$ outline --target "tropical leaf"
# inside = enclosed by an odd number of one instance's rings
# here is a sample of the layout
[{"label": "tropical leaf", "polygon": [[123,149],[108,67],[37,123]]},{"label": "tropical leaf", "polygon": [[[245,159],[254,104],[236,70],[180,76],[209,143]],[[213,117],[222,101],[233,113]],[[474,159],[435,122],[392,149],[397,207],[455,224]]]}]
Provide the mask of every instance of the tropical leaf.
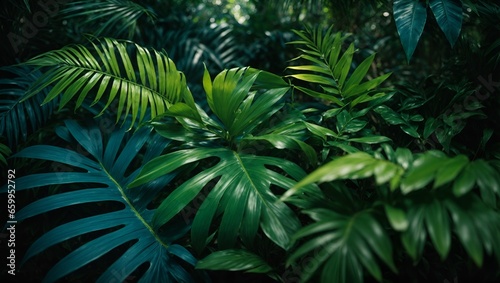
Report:
[{"label": "tropical leaf", "polygon": [[324,207],[305,211],[315,222],[299,230],[294,236],[295,240],[304,239],[304,243],[295,249],[287,261],[288,266],[302,256],[310,256],[315,258],[301,276],[301,282],[307,282],[316,273],[320,273],[321,283],[334,282],[363,282],[363,270],[366,270],[380,282],[382,278],[382,272],[377,259],[381,260],[396,273],[396,268],[393,261],[392,246],[389,236],[380,223],[369,211],[360,211],[352,215],[343,215]]},{"label": "tropical leaf", "polygon": [[458,38],[461,30],[463,14],[462,16],[462,5],[460,0],[431,0],[429,3],[430,8],[434,15],[436,19],[439,26],[444,33],[447,39],[451,46],[453,46]]},{"label": "tropical leaf", "polygon": [[173,104],[182,101],[188,104],[191,108],[195,108],[192,96],[188,89],[183,74],[178,71],[173,62],[165,53],[147,49],[131,43],[105,38],[91,43],[93,48],[88,48],[82,45],[68,46],[62,49],[48,52],[31,59],[24,64],[40,67],[49,67],[30,89],[30,97],[45,89],[48,85],[55,84],[45,98],[44,103],[51,101],[61,95],[60,108],[76,97],[76,107],[80,107],[85,99],[94,92],[94,104],[104,99],[103,96],[107,96],[107,101],[103,111],[108,108],[116,96],[118,101],[117,122],[123,113],[132,113],[132,121],[141,121],[149,108],[152,118],[163,113]]},{"label": "tropical leaf", "polygon": [[465,250],[477,266],[481,266],[484,258],[484,252],[500,259],[500,240],[496,236],[500,228],[499,215],[495,210],[487,206],[475,195],[470,193],[458,198],[449,197],[443,198],[420,193],[414,197],[406,199],[406,204],[408,224],[407,229],[402,233],[401,238],[404,248],[415,262],[421,259],[426,241],[428,235],[442,260],[446,259],[451,247],[452,232],[457,236]]},{"label": "tropical leaf", "polygon": [[[23,259],[23,263],[51,247],[64,241],[91,232],[111,228],[115,229],[105,233],[73,250],[56,264],[44,278],[44,282],[54,282],[77,270],[125,243],[132,244],[100,275],[98,282],[124,281],[135,269],[147,262],[149,266],[140,280],[147,282],[194,282],[193,276],[184,267],[196,265],[196,259],[183,247],[173,242],[188,231],[188,226],[182,223],[172,224],[163,233],[153,228],[151,220],[155,210],[147,208],[149,204],[176,174],[170,174],[132,190],[126,190],[127,185],[137,176],[139,168],[129,173],[132,162],[136,161],[139,153],[144,154],[144,163],[159,154],[169,142],[160,137],[151,135],[151,128],[142,128],[128,138],[123,128],[110,134],[107,144],[103,144],[103,137],[97,127],[85,128],[73,121],[65,121],[66,127],[58,129],[58,134],[70,142],[77,143],[89,154],[85,156],[72,150],[54,146],[40,145],[29,147],[16,154],[16,158],[33,158],[62,163],[76,169],[73,171],[32,174],[16,179],[16,190],[21,191],[44,186],[74,184],[82,189],[58,193],[38,200],[22,208],[16,215],[17,221],[58,209],[74,209],[75,205],[108,201],[116,202],[123,205],[123,209],[103,212],[97,215],[72,221],[60,225],[43,235],[30,246]],[[146,152],[140,151],[147,144]]]},{"label": "tropical leaf", "polygon": [[49,103],[40,106],[44,98],[49,93],[47,88],[26,100],[25,98],[32,83],[38,79],[41,75],[41,71],[36,71],[26,66],[11,66],[2,68],[2,71],[11,73],[14,77],[6,76],[0,79],[0,136],[6,137],[7,143],[10,147],[14,147],[21,142],[26,140],[30,132],[34,132],[48,120],[54,111],[59,99],[55,99]]},{"label": "tropical leaf", "polygon": [[427,12],[425,4],[418,0],[394,0],[393,9],[394,18],[400,39],[408,61],[410,60],[415,50],[424,29],[427,17]]},{"label": "tropical leaf", "polygon": [[[139,18],[146,16],[153,21],[157,18],[154,12],[142,6],[135,2],[127,0],[95,0],[93,1],[78,1],[70,2],[61,10],[60,14],[67,20],[77,20],[78,28],[87,27],[87,32],[92,31],[93,36],[105,36],[115,38],[121,38],[132,39],[136,29]],[[95,29],[96,25],[99,28]]]},{"label": "tropical leaf", "polygon": [[372,156],[364,152],[357,152],[351,154],[345,155],[327,163],[314,171],[295,185],[292,189],[288,190],[282,197],[283,200],[296,193],[303,187],[315,182],[327,182],[335,180],[350,179],[357,179],[366,178],[371,176],[375,176],[377,184],[381,185],[390,181],[392,189],[396,189],[405,170],[399,165],[389,161],[375,158]]},{"label": "tropical leaf", "polygon": [[[189,133],[194,142],[182,145],[182,149],[176,150],[154,159],[146,165],[131,186],[140,185],[180,169],[187,164],[203,164],[201,171],[182,183],[161,203],[153,219],[154,227],[158,228],[168,222],[183,209],[206,187],[210,191],[204,195],[204,200],[194,218],[192,226],[192,245],[198,252],[204,248],[211,233],[210,225],[220,217],[217,242],[221,249],[234,248],[239,235],[245,244],[251,246],[259,228],[276,244],[285,249],[289,247],[291,235],[301,226],[297,217],[289,207],[279,200],[271,188],[289,189],[297,180],[305,176],[305,172],[296,164],[285,159],[261,154],[252,137],[259,125],[268,121],[283,105],[280,101],[289,88],[279,77],[268,76],[252,69],[240,69],[224,70],[212,80],[206,71],[203,82],[207,95],[208,105],[217,118],[213,119],[198,108],[203,125],[190,123],[183,113],[169,111],[169,115],[176,117],[183,129],[178,126],[175,131],[161,121],[153,123],[155,127],[164,137],[182,140],[182,133]],[[296,140],[290,143],[284,142],[277,127],[273,135],[260,136],[282,149],[299,148],[306,152],[311,148]],[[252,87],[265,88],[260,90],[251,91]],[[265,89],[266,85],[276,88]]]},{"label": "tropical leaf", "polygon": [[[350,44],[345,52],[341,52],[343,42],[345,38],[339,33],[333,33],[331,26],[324,34],[320,28],[314,29],[307,29],[304,31],[294,31],[301,39],[289,44],[305,45],[306,48],[300,50],[304,53],[294,60],[302,59],[308,61],[308,65],[289,66],[288,69],[299,71],[301,73],[289,75],[293,78],[311,83],[320,85],[323,91],[322,93],[315,90],[303,87],[297,87],[297,89],[311,96],[331,101],[342,107],[348,102],[353,106],[361,102],[370,101],[370,93],[387,79],[390,73],[373,79],[366,82],[362,82],[366,76],[376,54],[373,54],[363,60],[356,68],[352,68],[353,62],[353,58],[355,51],[354,44]],[[363,96],[362,101],[359,98]]]},{"label": "tropical leaf", "polygon": [[[145,166],[140,176],[130,186],[135,186],[162,176],[175,170],[184,165],[210,158],[216,157],[219,162],[194,176],[175,189],[162,203],[158,208],[153,219],[153,225],[158,228],[168,222],[194,199],[209,182],[214,183],[194,219],[192,227],[192,242],[194,248],[201,251],[205,246],[209,233],[210,224],[214,222],[214,218],[222,214],[218,238],[219,247],[223,249],[234,247],[239,234],[245,243],[251,244],[260,226],[266,235],[278,245],[285,249],[289,247],[290,237],[300,226],[298,219],[291,209],[278,200],[277,196],[271,191],[271,186],[287,189],[299,179],[305,175],[301,168],[291,162],[278,158],[237,153],[231,150],[223,148],[193,148],[195,149],[180,150],[154,159]],[[269,168],[278,168],[293,177],[286,177]]]},{"label": "tropical leaf", "polygon": [[198,261],[196,268],[199,269],[218,270],[241,271],[256,273],[270,273],[273,269],[266,261],[259,256],[247,250],[241,250],[229,249],[227,250],[217,251]]}]

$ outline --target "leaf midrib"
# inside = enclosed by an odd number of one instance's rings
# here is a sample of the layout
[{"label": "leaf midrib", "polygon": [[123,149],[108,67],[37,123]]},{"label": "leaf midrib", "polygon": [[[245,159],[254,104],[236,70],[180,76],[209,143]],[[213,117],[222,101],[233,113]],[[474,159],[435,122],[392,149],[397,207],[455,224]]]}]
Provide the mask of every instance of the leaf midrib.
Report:
[{"label": "leaf midrib", "polygon": [[149,231],[153,236],[156,240],[158,242],[164,247],[167,249],[169,246],[161,240],[157,234],[151,226],[142,216],[139,211],[137,211],[132,203],[129,199],[121,185],[118,183],[108,171],[105,167],[103,163],[99,160],[99,163],[103,171],[114,184],[129,207],[135,215],[141,222]]},{"label": "leaf midrib", "polygon": [[108,72],[103,71],[90,68],[77,65],[74,65],[62,63],[59,63],[54,66],[64,66],[76,69],[86,70],[87,72],[91,72],[96,73],[126,82],[142,88],[150,90],[150,92],[158,96],[164,101],[168,103],[172,103],[171,102],[166,100],[164,96],[158,91],[152,88],[140,83],[131,80],[127,77],[121,77]]}]

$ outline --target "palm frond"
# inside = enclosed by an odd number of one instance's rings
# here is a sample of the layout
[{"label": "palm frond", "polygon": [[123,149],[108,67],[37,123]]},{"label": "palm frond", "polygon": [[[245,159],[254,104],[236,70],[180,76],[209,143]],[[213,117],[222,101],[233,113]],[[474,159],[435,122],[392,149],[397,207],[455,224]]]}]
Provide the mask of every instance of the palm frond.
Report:
[{"label": "palm frond", "polygon": [[[165,230],[161,232],[153,227],[151,221],[156,210],[147,207],[176,174],[168,174],[154,181],[132,190],[126,188],[135,177],[141,168],[128,173],[133,168],[132,161],[136,160],[139,154],[144,154],[144,163],[160,153],[169,142],[158,136],[151,136],[151,128],[143,127],[128,138],[124,129],[113,132],[105,145],[101,133],[97,127],[84,128],[74,121],[65,121],[66,127],[58,129],[58,135],[71,142],[77,143],[90,154],[85,156],[72,150],[54,146],[40,145],[26,148],[17,154],[17,158],[31,158],[61,162],[77,170],[66,172],[53,172],[28,175],[16,179],[17,192],[43,186],[73,184],[82,189],[58,193],[38,200],[26,206],[16,214],[16,220],[21,221],[27,218],[57,209],[70,209],[80,204],[110,201],[123,204],[123,209],[110,212],[106,211],[96,215],[62,224],[51,230],[34,242],[24,256],[23,263],[52,246],[72,238],[91,232],[111,228],[117,228],[107,232],[73,250],[53,267],[45,277],[44,282],[54,282],[90,263],[125,243],[131,244],[121,255],[99,278],[98,282],[124,281],[135,269],[147,262],[149,266],[140,279],[145,282],[195,282],[191,274],[185,269],[195,265],[197,261],[183,246],[173,243],[187,232],[189,227],[183,222],[173,224]],[[146,152],[140,151],[147,144]]]},{"label": "palm frond", "polygon": [[309,65],[290,66],[289,69],[298,71],[301,73],[290,75],[290,77],[320,86],[321,91],[314,90],[309,88],[298,86],[295,88],[311,96],[330,101],[341,107],[349,103],[353,106],[357,104],[370,101],[380,97],[369,95],[390,76],[390,73],[362,82],[367,74],[374,59],[375,53],[365,59],[354,68],[353,56],[356,51],[353,43],[342,53],[342,45],[345,39],[340,33],[334,33],[331,26],[327,31],[323,32],[320,28],[312,29],[307,29],[304,31],[294,31],[301,39],[289,43],[306,46],[301,50],[303,54],[293,60],[304,59]]},{"label": "palm frond", "polygon": [[296,249],[286,263],[289,264],[306,254],[317,251],[310,267],[301,274],[302,283],[308,281],[316,272],[320,273],[320,283],[337,282],[363,282],[363,272],[365,268],[378,281],[382,281],[382,271],[377,260],[380,259],[394,271],[396,271],[393,259],[392,245],[388,234],[383,228],[379,220],[375,217],[373,212],[367,210],[358,212],[353,215],[344,215],[326,208],[317,208],[306,211],[316,222],[299,230],[294,236],[294,240],[307,239],[305,243]]},{"label": "palm frond", "polygon": [[41,106],[42,102],[49,92],[48,88],[41,91],[27,99],[31,84],[41,77],[41,71],[35,71],[31,68],[27,66],[12,66],[1,68],[4,72],[12,74],[7,75],[0,79],[0,135],[6,137],[7,144],[12,147],[27,139],[29,133],[35,131],[45,123],[54,112],[59,99],[57,98]]},{"label": "palm frond", "polygon": [[177,70],[173,62],[165,53],[147,49],[129,42],[122,42],[112,39],[105,38],[91,43],[93,48],[88,48],[82,45],[67,46],[67,47],[40,55],[30,60],[24,64],[40,67],[48,67],[47,71],[36,81],[30,90],[30,95],[34,95],[43,90],[51,84],[55,84],[44,100],[44,104],[61,95],[60,109],[77,96],[76,107],[80,107],[84,101],[90,94],[94,94],[94,104],[107,97],[107,101],[103,111],[108,108],[116,96],[118,100],[117,115],[117,122],[123,113],[132,115],[132,121],[143,119],[148,108],[151,112],[151,118],[161,114],[171,105],[185,99],[190,107],[195,108],[194,103],[183,74]]},{"label": "palm frond", "polygon": [[65,18],[69,20],[75,19],[79,29],[86,29],[87,32],[92,31],[93,36],[103,36],[115,38],[119,38],[132,39],[135,32],[138,21],[141,17],[146,16],[153,21],[157,18],[154,12],[144,7],[137,3],[127,0],[97,0],[93,1],[77,1],[68,3],[60,13]]}]

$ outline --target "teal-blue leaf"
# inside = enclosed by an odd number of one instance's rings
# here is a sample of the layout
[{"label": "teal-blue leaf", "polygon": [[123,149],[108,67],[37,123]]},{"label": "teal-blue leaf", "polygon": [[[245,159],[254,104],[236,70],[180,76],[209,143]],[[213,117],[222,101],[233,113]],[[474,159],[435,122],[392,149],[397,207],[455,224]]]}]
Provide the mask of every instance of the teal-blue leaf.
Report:
[{"label": "teal-blue leaf", "polygon": [[429,4],[432,11],[436,19],[439,26],[444,33],[449,43],[453,47],[460,34],[462,23],[462,5],[461,1],[457,0],[430,0]]},{"label": "teal-blue leaf", "polygon": [[393,4],[393,9],[394,17],[399,36],[408,60],[409,62],[415,50],[424,29],[427,17],[427,13],[426,8],[422,2],[418,0],[395,0]]}]

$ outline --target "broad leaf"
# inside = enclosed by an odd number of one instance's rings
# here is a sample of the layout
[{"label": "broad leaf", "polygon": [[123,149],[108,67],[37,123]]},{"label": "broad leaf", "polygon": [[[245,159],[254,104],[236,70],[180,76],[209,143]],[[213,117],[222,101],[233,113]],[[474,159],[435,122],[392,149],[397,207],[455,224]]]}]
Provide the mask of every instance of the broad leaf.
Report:
[{"label": "broad leaf", "polygon": [[430,0],[429,3],[431,9],[436,19],[439,26],[444,33],[447,39],[451,46],[453,46],[458,38],[461,30],[463,14],[462,16],[462,5],[460,0]]},{"label": "broad leaf", "polygon": [[[193,149],[181,150],[158,157],[146,164],[141,173],[131,186],[136,186],[158,178],[175,170],[186,164],[190,164],[211,157],[216,157],[219,161],[210,167],[195,175],[175,189],[161,204],[158,208],[153,219],[153,226],[158,228],[168,222],[194,199],[202,190],[207,185],[213,186],[201,205],[192,225],[192,239],[195,249],[200,250],[204,248],[209,234],[210,225],[218,216],[222,216],[219,228],[218,242],[221,248],[233,248],[239,234],[245,242],[249,243],[253,241],[259,226],[267,236],[277,244],[285,249],[289,247],[291,235],[301,226],[294,212],[277,198],[271,190],[271,186],[287,189],[295,184],[297,179],[304,177],[305,173],[294,163],[278,158],[245,154],[222,148],[195,148]],[[269,168],[278,168],[289,174],[292,178],[286,177]]]},{"label": "broad leaf", "polygon": [[399,35],[408,61],[410,60],[415,50],[424,29],[427,17],[427,10],[421,0],[394,0],[393,7],[394,18]]}]

